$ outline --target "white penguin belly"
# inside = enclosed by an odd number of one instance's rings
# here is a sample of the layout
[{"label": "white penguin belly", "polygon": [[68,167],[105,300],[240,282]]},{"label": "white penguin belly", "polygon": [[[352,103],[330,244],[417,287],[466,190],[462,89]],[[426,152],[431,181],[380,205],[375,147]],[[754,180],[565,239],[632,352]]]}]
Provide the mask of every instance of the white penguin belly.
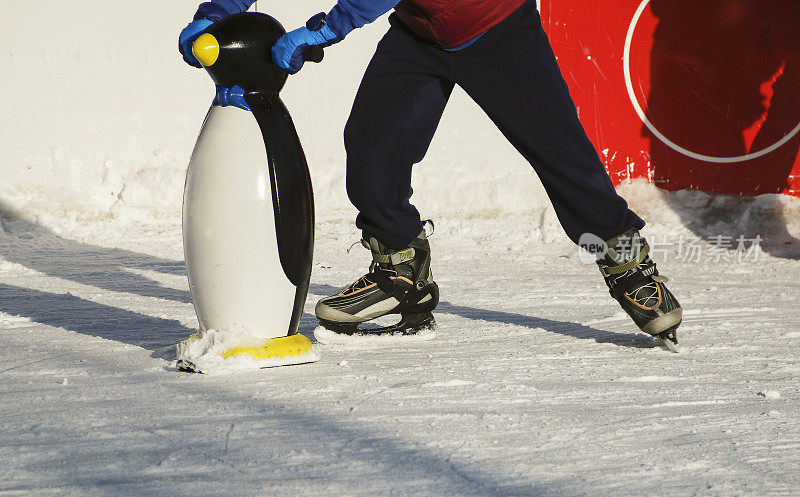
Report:
[{"label": "white penguin belly", "polygon": [[296,287],[287,279],[280,261],[270,178],[264,141],[259,126],[251,113],[234,107],[213,106],[207,116],[190,161],[184,193],[183,214],[183,231],[185,258],[190,286],[201,329],[240,330],[256,337],[273,338],[287,335],[294,306]]}]

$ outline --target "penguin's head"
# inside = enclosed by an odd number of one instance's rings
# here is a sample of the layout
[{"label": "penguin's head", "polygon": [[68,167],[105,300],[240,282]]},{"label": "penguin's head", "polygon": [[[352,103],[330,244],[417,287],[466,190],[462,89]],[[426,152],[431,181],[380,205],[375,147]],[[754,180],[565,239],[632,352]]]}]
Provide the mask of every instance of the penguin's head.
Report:
[{"label": "penguin's head", "polygon": [[271,52],[272,45],[286,32],[279,22],[270,16],[262,13],[242,13],[230,16],[214,23],[193,43],[192,52],[198,60],[206,69],[217,86],[231,87],[237,85],[249,92],[263,92],[277,94],[285,84],[288,74],[273,63]]}]

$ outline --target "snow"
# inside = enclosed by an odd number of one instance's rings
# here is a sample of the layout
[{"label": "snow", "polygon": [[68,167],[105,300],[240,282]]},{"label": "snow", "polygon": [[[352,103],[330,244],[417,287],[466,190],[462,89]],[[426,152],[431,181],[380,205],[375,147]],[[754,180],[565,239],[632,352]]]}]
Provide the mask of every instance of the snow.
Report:
[{"label": "snow", "polygon": [[[196,3],[140,1],[131,20],[131,6],[86,0],[47,4],[46,15],[21,2],[6,6],[0,22],[1,57],[11,76],[0,81],[6,101],[0,109],[2,179],[0,195],[0,495],[77,495],[452,496],[797,495],[800,484],[800,305],[800,199],[778,196],[745,199],[692,192],[664,193],[639,180],[619,189],[648,223],[645,234],[658,251],[654,256],[685,310],[680,354],[667,353],[638,331],[609,295],[595,266],[582,264],[577,251],[565,238],[539,184],[529,168],[463,93],[455,93],[427,158],[415,169],[415,204],[435,222],[433,271],[442,293],[435,339],[364,346],[315,344],[322,358],[317,363],[215,375],[187,375],[174,369],[175,345],[197,329],[182,258],[180,208],[185,166],[214,87],[203,73],[186,68],[175,54],[175,39]],[[299,330],[313,340],[315,302],[362,275],[370,259],[364,250],[346,250],[359,237],[345,192],[341,132],[360,76],[386,24],[382,20],[327,51],[325,63],[310,66],[291,80],[283,95],[310,159],[318,219],[312,286]],[[310,14],[329,8],[329,2],[313,0],[299,8],[289,2],[268,7],[287,26],[300,25]],[[747,253],[737,253],[737,236],[746,240]]]},{"label": "snow", "polygon": [[[456,212],[436,220],[439,232],[433,236],[434,273],[442,291],[435,340],[375,347],[317,346],[322,358],[318,363],[213,376],[178,373],[173,367],[174,344],[190,335],[197,326],[183,270],[179,223],[87,222],[62,236],[27,221],[4,221],[5,233],[0,236],[0,326],[4,343],[0,351],[0,460],[0,492],[10,495],[654,495],[792,495],[800,483],[800,362],[798,358],[798,260],[762,254],[757,261],[702,264],[669,260],[659,265],[686,309],[679,354],[666,353],[636,329],[608,296],[596,268],[582,264],[572,245],[514,236],[514,229],[531,219],[477,219],[468,227]],[[360,275],[370,259],[365,250],[345,251],[357,234],[349,219],[319,223],[311,291],[300,331],[312,338],[316,322],[312,315],[315,301]]]}]

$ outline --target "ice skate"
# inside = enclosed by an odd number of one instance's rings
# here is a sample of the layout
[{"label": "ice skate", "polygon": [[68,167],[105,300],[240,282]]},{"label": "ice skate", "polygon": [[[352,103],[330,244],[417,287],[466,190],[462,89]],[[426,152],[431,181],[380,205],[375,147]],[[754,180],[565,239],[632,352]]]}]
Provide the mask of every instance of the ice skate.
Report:
[{"label": "ice skate", "polygon": [[597,263],[612,295],[641,330],[655,337],[658,344],[672,351],[678,351],[678,343],[676,331],[682,320],[682,307],[665,285],[667,278],[658,274],[655,263],[649,256],[649,245],[636,229],[629,231],[606,242],[607,252]]},{"label": "ice skate", "polygon": [[[389,248],[375,238],[365,235],[360,243],[372,252],[373,259],[369,272],[348,286],[338,294],[320,300],[314,309],[321,324],[314,333],[320,343],[337,343],[365,337],[415,337],[419,339],[433,339],[436,325],[432,312],[438,303],[439,296],[438,285],[432,280],[430,246],[424,229],[406,248],[395,250]],[[400,320],[395,324],[383,327],[369,327],[367,322],[391,314],[400,314]]]}]

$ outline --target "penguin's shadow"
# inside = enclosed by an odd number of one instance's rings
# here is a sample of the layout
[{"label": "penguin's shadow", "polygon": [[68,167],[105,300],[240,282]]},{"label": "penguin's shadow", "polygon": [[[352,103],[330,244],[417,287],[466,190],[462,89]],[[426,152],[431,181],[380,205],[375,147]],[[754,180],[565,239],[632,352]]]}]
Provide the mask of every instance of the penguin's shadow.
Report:
[{"label": "penguin's shadow", "polygon": [[164,286],[142,274],[150,272],[171,275],[186,275],[184,262],[166,259],[122,249],[103,247],[61,237],[46,228],[34,223],[19,219],[10,220],[3,215],[8,211],[0,201],[0,217],[6,236],[0,237],[0,259],[21,265],[46,275],[114,292],[125,292],[184,303],[192,303],[191,295],[188,291]]},{"label": "penguin's shadow", "polygon": [[[192,302],[188,291],[167,287],[144,275],[151,272],[172,275],[185,275],[185,263],[117,248],[107,248],[62,237],[35,223],[20,219],[9,219],[9,210],[0,201],[0,259],[20,265],[48,276],[112,292],[126,293],[185,303]],[[81,298],[68,293],[61,294],[2,283],[0,287],[0,311],[12,315],[27,318],[34,322],[65,329],[83,334],[138,346],[153,351],[155,356],[164,354],[165,349],[194,332],[177,320],[152,316]]]},{"label": "penguin's shadow", "polygon": [[141,347],[153,351],[153,357],[168,358],[169,351],[165,350],[195,331],[175,320],[155,317],[87,300],[67,293],[59,294],[36,290],[0,283],[0,311],[7,314],[27,318],[34,322],[60,328],[90,336],[103,338]]}]

